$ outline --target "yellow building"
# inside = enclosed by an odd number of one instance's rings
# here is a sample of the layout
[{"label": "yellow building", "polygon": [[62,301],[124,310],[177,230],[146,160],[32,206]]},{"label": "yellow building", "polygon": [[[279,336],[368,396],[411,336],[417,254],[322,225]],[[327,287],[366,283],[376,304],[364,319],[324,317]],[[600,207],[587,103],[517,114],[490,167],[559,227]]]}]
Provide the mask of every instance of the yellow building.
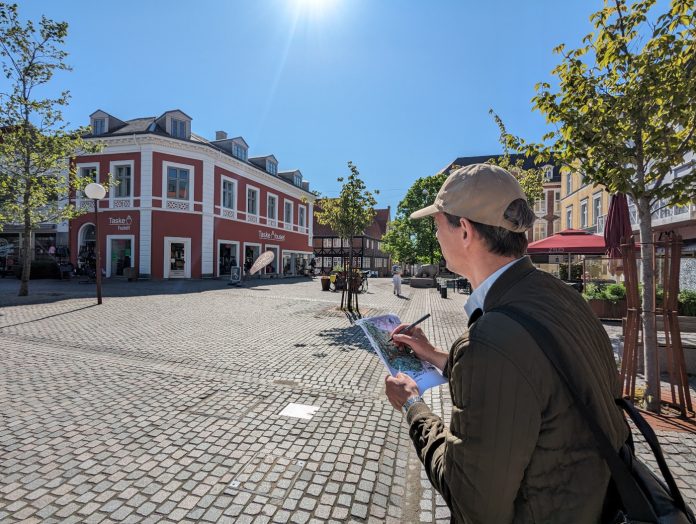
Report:
[{"label": "yellow building", "polygon": [[598,234],[603,234],[605,218],[609,207],[610,193],[602,186],[595,186],[584,181],[581,172],[561,173],[561,229],[579,229]]}]

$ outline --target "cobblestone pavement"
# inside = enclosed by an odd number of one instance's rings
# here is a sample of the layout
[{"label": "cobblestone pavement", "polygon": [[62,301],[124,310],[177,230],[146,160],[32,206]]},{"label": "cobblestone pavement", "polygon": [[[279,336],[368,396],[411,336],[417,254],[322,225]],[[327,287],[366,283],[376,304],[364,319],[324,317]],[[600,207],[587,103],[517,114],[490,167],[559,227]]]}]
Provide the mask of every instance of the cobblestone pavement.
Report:
[{"label": "cobblestone pavement", "polygon": [[[432,490],[413,451],[401,414],[392,409],[383,393],[384,369],[360,332],[336,307],[341,295],[320,291],[319,280],[254,281],[239,289],[220,281],[104,283],[104,305],[95,307],[94,284],[32,281],[31,297],[16,297],[17,281],[0,279],[0,344],[3,348],[0,369],[0,522],[449,522],[449,513],[441,497]],[[451,293],[446,301],[433,290],[414,290],[404,285],[405,299],[393,296],[389,279],[372,279],[369,293],[359,297],[363,316],[395,311],[406,322],[429,312],[433,315],[422,327],[440,347],[448,347],[462,329],[465,295]],[[696,439],[692,433],[661,432],[672,467],[692,504],[696,497]],[[451,406],[446,386],[425,394],[435,411],[448,416]],[[279,414],[290,402],[319,408],[309,421]]]}]

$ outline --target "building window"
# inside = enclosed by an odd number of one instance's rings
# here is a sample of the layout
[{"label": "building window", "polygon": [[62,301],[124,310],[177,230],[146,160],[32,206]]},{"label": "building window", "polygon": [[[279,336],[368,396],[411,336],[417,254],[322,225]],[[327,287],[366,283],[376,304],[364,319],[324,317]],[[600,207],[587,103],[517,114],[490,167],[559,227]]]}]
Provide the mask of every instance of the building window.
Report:
[{"label": "building window", "polygon": [[561,228],[561,222],[560,218],[553,220],[553,234],[555,234],[559,232]]},{"label": "building window", "polygon": [[587,199],[583,199],[580,204],[580,225],[581,229],[588,228],[588,203]]},{"label": "building window", "polygon": [[236,209],[236,184],[231,180],[223,180],[222,185],[222,207],[228,209]]},{"label": "building window", "polygon": [[301,206],[299,207],[298,208],[298,224],[300,228],[305,228],[306,226],[306,222],[305,218],[306,216],[306,212],[305,207]]},{"label": "building window", "polygon": [[170,199],[189,200],[189,171],[181,168],[169,167],[167,174],[167,198]]},{"label": "building window", "polygon": [[105,127],[105,119],[103,118],[98,118],[93,120],[93,134],[96,135],[100,135],[104,134],[106,130]]},{"label": "building window", "polygon": [[566,229],[572,229],[573,227],[573,211],[572,206],[570,206],[566,208]]},{"label": "building window", "polygon": [[115,171],[115,180],[118,184],[115,188],[115,192],[114,196],[118,198],[125,198],[131,196],[131,167],[127,164],[122,166],[116,166]]},{"label": "building window", "polygon": [[299,174],[295,174],[293,178],[293,182],[295,186],[301,187],[302,183],[302,176]]},{"label": "building window", "polygon": [[534,207],[534,211],[537,216],[544,216],[546,213],[546,194],[544,193],[541,198],[540,198],[535,202]]},{"label": "building window", "polygon": [[268,195],[267,200],[267,216],[269,223],[271,220],[274,226],[277,219],[277,197],[272,195]]},{"label": "building window", "polygon": [[259,191],[257,189],[249,188],[247,190],[247,214],[258,215],[258,195]]},{"label": "building window", "polygon": [[233,156],[241,160],[246,161],[247,159],[247,149],[241,145],[235,142],[233,142],[232,153],[233,151]]},{"label": "building window", "polygon": [[534,222],[533,237],[533,241],[541,240],[546,237],[547,226],[547,222],[544,220],[538,220]]},{"label": "building window", "polygon": [[561,194],[560,190],[554,190],[554,212],[557,213],[560,208]]},{"label": "building window", "polygon": [[593,196],[593,223],[595,226],[598,222],[599,218],[602,214],[601,199],[601,193],[600,193]]},{"label": "building window", "polygon": [[97,169],[93,167],[82,167],[80,173],[81,178],[85,179],[89,179],[94,182],[98,181],[97,180]]},{"label": "building window", "polygon": [[568,172],[566,176],[566,195],[568,195],[572,193],[572,173]]},{"label": "building window", "polygon": [[273,175],[277,175],[277,164],[271,160],[267,160],[266,164],[266,168],[267,172]]},{"label": "building window", "polygon": [[293,222],[292,217],[293,219],[293,203],[289,201],[285,201],[284,204],[284,220],[285,224],[291,226]]},{"label": "building window", "polygon": [[171,122],[171,136],[179,138],[186,138],[186,122],[182,120],[172,119]]}]

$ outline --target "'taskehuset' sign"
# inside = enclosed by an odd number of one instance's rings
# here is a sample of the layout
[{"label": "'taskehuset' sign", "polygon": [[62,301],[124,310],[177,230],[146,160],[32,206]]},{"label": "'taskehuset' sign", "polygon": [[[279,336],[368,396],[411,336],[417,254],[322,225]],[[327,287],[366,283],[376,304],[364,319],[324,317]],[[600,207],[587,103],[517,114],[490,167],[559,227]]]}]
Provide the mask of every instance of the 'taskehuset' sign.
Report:
[{"label": "'taskehuset' sign", "polygon": [[126,218],[116,217],[118,218],[109,217],[109,226],[117,226],[118,231],[130,231],[131,226],[132,222],[132,218],[129,214]]},{"label": "'taskehuset' sign", "polygon": [[266,231],[259,230],[259,239],[264,240],[284,241],[285,239],[285,235],[281,235],[276,233],[273,231],[268,232]]}]

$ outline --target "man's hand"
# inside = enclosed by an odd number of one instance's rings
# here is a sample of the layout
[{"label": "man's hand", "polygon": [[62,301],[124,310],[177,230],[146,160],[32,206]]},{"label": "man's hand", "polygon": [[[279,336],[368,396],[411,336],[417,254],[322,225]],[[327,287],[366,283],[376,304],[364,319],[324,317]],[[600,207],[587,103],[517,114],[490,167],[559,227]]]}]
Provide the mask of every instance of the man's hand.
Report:
[{"label": "man's hand", "polygon": [[400,372],[395,376],[387,375],[385,379],[386,386],[385,391],[388,398],[391,404],[397,411],[401,410],[404,404],[408,399],[419,395],[418,387],[415,381],[407,375]]},{"label": "man's hand", "polygon": [[425,334],[419,327],[412,328],[409,333],[399,334],[399,330],[407,328],[408,324],[401,324],[392,331],[392,341],[398,346],[409,346],[419,358],[432,364],[439,369],[443,370],[448,358],[448,353],[437,348],[430,343]]}]

